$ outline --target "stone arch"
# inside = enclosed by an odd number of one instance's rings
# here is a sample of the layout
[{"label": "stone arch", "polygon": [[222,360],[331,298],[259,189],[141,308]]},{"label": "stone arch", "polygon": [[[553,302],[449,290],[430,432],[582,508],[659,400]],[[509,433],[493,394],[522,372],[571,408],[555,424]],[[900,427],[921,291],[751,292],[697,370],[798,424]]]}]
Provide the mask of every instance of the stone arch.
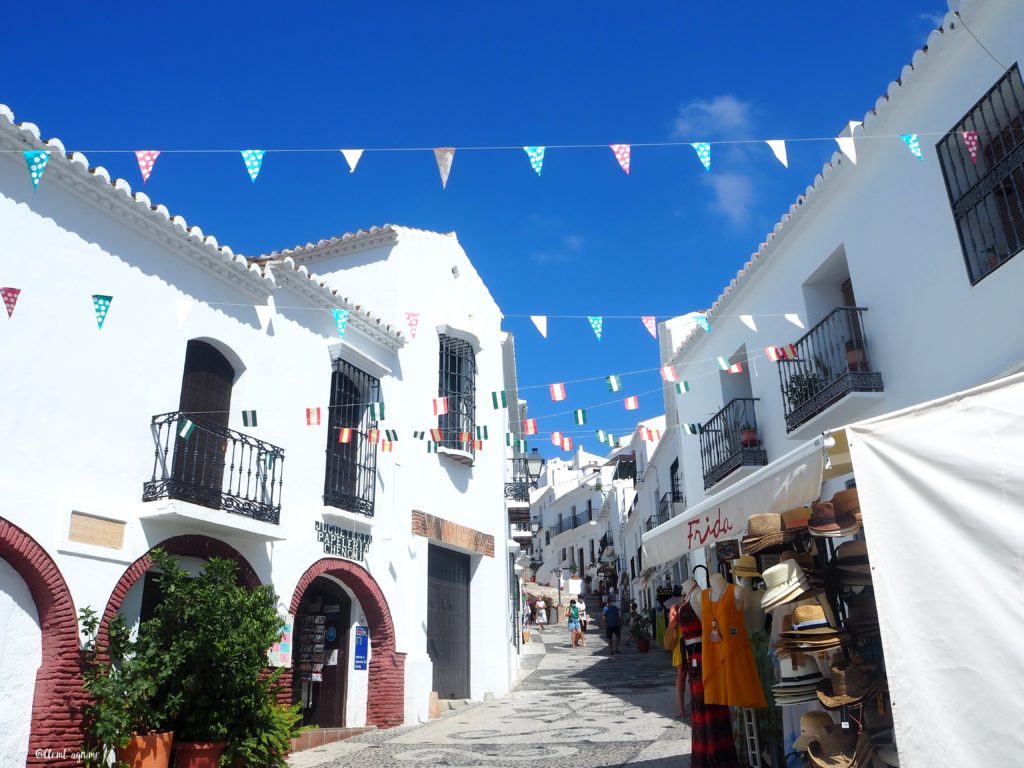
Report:
[{"label": "stone arch", "polygon": [[310,566],[298,581],[289,608],[292,614],[297,613],[303,593],[316,578],[322,575],[329,575],[339,580],[353,593],[359,602],[370,626],[371,659],[368,674],[368,688],[370,695],[367,705],[367,724],[383,728],[395,727],[404,723],[404,670],[405,654],[395,651],[395,635],[392,617],[380,586],[367,571],[354,562],[324,557]]},{"label": "stone arch", "polygon": [[[27,765],[71,767],[79,764],[70,754],[79,750],[83,742],[82,709],[86,699],[82,680],[78,622],[69,588],[54,561],[32,537],[10,521],[0,518],[0,557],[9,562],[28,586],[37,610],[42,638],[42,664],[37,673],[33,701]],[[68,759],[61,759],[47,756],[46,750],[61,751],[68,749]]]}]

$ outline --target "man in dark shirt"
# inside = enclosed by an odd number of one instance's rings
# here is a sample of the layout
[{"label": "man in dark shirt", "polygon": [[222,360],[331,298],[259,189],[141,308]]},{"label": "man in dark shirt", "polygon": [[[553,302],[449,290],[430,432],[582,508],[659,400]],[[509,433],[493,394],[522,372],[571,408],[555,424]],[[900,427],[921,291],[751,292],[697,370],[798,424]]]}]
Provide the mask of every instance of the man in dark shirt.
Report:
[{"label": "man in dark shirt", "polygon": [[609,654],[621,653],[618,649],[621,635],[621,620],[619,608],[614,603],[606,602],[603,611],[604,620],[606,635],[609,645]]}]

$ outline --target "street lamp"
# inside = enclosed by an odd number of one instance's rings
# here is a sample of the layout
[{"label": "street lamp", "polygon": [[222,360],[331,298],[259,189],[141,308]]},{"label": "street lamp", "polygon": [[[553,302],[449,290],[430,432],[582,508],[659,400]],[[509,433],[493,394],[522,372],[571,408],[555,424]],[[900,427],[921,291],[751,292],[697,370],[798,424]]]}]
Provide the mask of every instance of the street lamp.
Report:
[{"label": "street lamp", "polygon": [[534,518],[530,524],[531,532],[535,535],[539,533],[541,527],[541,523],[538,518]]},{"label": "street lamp", "polygon": [[544,463],[544,458],[538,452],[538,448],[533,448],[530,455],[526,457],[527,473],[532,485],[536,487],[538,479],[542,470]]}]

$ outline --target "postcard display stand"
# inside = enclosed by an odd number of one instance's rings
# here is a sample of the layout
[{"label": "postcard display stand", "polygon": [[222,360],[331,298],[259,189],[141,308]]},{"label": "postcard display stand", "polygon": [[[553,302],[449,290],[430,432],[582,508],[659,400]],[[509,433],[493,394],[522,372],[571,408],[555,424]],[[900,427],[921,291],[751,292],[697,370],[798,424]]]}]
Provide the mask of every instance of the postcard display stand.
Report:
[{"label": "postcard display stand", "polygon": [[301,699],[304,709],[311,707],[314,700],[314,687],[322,683],[325,660],[326,626],[327,617],[325,613],[300,615],[298,628],[298,671],[301,682]]}]

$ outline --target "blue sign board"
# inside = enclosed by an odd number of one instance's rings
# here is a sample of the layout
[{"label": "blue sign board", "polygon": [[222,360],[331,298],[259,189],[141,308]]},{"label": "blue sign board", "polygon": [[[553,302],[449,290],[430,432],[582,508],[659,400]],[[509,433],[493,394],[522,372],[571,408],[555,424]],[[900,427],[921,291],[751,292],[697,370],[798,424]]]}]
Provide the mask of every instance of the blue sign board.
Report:
[{"label": "blue sign board", "polygon": [[362,626],[357,625],[355,629],[355,643],[354,666],[354,670],[367,670],[368,656],[368,645],[369,641],[367,628]]}]

